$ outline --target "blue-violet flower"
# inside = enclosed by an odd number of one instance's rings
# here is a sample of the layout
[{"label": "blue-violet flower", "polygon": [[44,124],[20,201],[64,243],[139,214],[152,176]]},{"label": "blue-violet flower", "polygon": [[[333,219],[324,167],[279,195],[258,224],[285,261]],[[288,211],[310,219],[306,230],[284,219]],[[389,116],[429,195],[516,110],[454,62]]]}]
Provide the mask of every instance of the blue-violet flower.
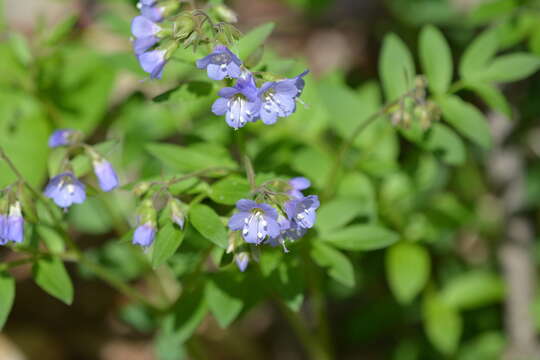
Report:
[{"label": "blue-violet flower", "polygon": [[108,192],[114,189],[119,185],[119,181],[116,173],[110,162],[102,158],[93,161],[93,165],[94,171],[99,183],[100,188],[104,191]]},{"label": "blue-violet flower", "polygon": [[312,195],[298,199],[293,199],[285,203],[285,210],[288,217],[291,222],[291,228],[297,226],[300,228],[307,229],[313,227],[316,220],[316,210],[320,205],[319,198],[315,195]]},{"label": "blue-violet flower", "polygon": [[303,198],[304,196],[301,190],[305,190],[311,186],[311,182],[306,178],[302,177],[294,177],[296,178],[292,178],[289,182],[291,189],[287,192],[291,197],[296,198]]},{"label": "blue-violet flower", "polygon": [[245,199],[241,199],[236,204],[237,209],[240,211],[231,217],[228,224],[229,228],[234,231],[241,230],[242,232],[242,236],[247,243],[261,244],[267,236],[273,238],[278,237],[280,233],[280,227],[277,221],[278,215],[277,210],[268,204],[262,203],[258,203],[254,201]]},{"label": "blue-violet flower", "polygon": [[67,208],[74,203],[82,203],[86,200],[85,185],[78,180],[71,172],[66,172],[56,176],[51,179],[46,187],[44,195],[54,200],[57,205],[63,208]]},{"label": "blue-violet flower", "polygon": [[197,60],[196,64],[199,69],[207,69],[208,77],[214,80],[222,80],[226,77],[233,78],[239,78],[241,75],[241,67],[242,63],[240,59],[225,46],[221,45],[217,45],[211,54],[201,59]]},{"label": "blue-violet flower", "polygon": [[138,226],[134,233],[133,240],[133,244],[141,246],[145,248],[151,246],[154,240],[156,232],[156,229],[153,223],[149,222]]}]

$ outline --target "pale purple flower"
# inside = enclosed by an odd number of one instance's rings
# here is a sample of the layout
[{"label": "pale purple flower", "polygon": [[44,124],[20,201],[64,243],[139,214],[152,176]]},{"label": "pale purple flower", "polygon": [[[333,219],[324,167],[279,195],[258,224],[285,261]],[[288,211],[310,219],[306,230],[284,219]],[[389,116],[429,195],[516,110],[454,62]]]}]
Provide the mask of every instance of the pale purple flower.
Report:
[{"label": "pale purple flower", "polygon": [[258,117],[261,104],[257,94],[257,88],[252,74],[247,74],[239,79],[234,87],[228,87],[221,89],[218,94],[221,97],[216,100],[212,106],[213,113],[217,115],[225,115],[226,121],[229,126],[235,129],[241,128],[249,122],[255,121]]},{"label": "pale purple flower", "polygon": [[7,220],[7,216],[3,214],[0,214],[0,245],[5,245],[8,241],[8,233]]},{"label": "pale purple flower", "polygon": [[217,45],[211,54],[201,59],[197,60],[196,64],[199,69],[207,69],[208,77],[214,80],[222,80],[226,77],[233,78],[239,78],[242,72],[240,67],[242,64],[241,60],[225,46],[221,45]]},{"label": "pale purple flower", "polygon": [[63,208],[67,208],[74,203],[82,203],[86,200],[85,185],[80,182],[71,172],[66,172],[56,176],[51,179],[46,187],[44,195],[54,200],[57,205]]},{"label": "pale purple flower", "polygon": [[243,272],[245,271],[249,263],[249,256],[247,252],[240,252],[234,256],[234,259],[237,266],[240,271]]},{"label": "pale purple flower", "polygon": [[280,226],[277,221],[278,215],[277,210],[268,204],[262,203],[258,203],[252,200],[242,199],[235,204],[239,211],[230,218],[228,225],[231,230],[236,231],[241,231],[242,236],[247,243],[259,244],[263,242],[267,236],[272,238],[280,235]]},{"label": "pale purple flower", "polygon": [[99,183],[100,188],[104,191],[108,192],[114,189],[119,186],[119,181],[116,173],[110,162],[104,159],[101,159],[93,161],[93,165],[94,171]]},{"label": "pale purple flower", "polygon": [[291,189],[287,192],[291,197],[296,198],[303,198],[304,196],[301,190],[305,190],[311,186],[311,182],[306,178],[302,177],[294,177],[296,178],[292,178],[289,182]]},{"label": "pale purple flower", "polygon": [[159,38],[153,35],[151,36],[139,38],[134,39],[133,44],[132,42],[134,54],[136,55],[140,55],[142,54],[151,48],[159,42]]},{"label": "pale purple flower", "polygon": [[142,16],[136,16],[132,21],[131,25],[131,29],[132,35],[136,38],[144,38],[153,36],[157,36],[162,29],[160,26],[153,21],[141,15]]},{"label": "pale purple flower", "polygon": [[152,6],[146,5],[142,5],[140,10],[142,15],[143,16],[154,22],[159,22],[163,21],[164,17],[164,8],[157,5]]},{"label": "pale purple flower", "polygon": [[156,232],[156,227],[150,222],[146,223],[138,226],[134,232],[132,244],[139,245],[145,248],[151,246],[154,240]]},{"label": "pale purple flower", "polygon": [[161,79],[163,72],[164,67],[167,61],[166,56],[166,50],[161,49],[157,49],[140,54],[138,58],[140,65],[145,72],[149,73],[152,79]]},{"label": "pale purple flower", "polygon": [[262,103],[260,113],[261,120],[268,125],[273,124],[277,121],[278,117],[286,117],[292,114],[296,108],[295,98],[298,91],[294,83],[290,81],[280,81],[276,82],[267,82],[260,88],[259,93]]},{"label": "pale purple flower", "polygon": [[79,132],[75,130],[69,129],[60,129],[53,132],[50,136],[48,142],[48,147],[53,148],[64,146],[72,145],[76,139]]},{"label": "pale purple flower", "polygon": [[289,220],[284,217],[285,216],[279,215],[278,218],[278,223],[280,228],[280,232],[278,236],[276,237],[270,237],[267,241],[267,243],[273,247],[279,246],[281,245],[286,253],[288,252],[288,249],[286,248],[285,241],[288,236],[288,229],[289,231],[291,225]]},{"label": "pale purple flower", "polygon": [[156,0],[140,0],[139,3],[140,5],[138,6],[149,6],[153,5],[158,1]]},{"label": "pale purple flower", "polygon": [[4,229],[6,239],[12,241],[16,243],[22,243],[24,239],[24,219],[21,212],[20,202],[16,202],[10,206],[9,215],[5,217],[5,231]]},{"label": "pale purple flower", "polygon": [[285,203],[285,210],[288,217],[291,223],[291,228],[295,228],[297,225],[299,228],[306,229],[313,227],[316,220],[316,211],[320,205],[319,198],[315,195],[312,195],[298,199],[293,199]]}]

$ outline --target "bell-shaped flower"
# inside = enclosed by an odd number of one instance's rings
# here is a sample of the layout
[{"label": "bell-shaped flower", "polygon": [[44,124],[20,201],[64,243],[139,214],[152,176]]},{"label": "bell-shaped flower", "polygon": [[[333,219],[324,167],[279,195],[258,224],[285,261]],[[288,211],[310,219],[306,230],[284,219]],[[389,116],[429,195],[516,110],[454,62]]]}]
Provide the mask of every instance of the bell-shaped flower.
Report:
[{"label": "bell-shaped flower", "polygon": [[212,106],[213,113],[217,115],[225,115],[226,121],[229,126],[235,129],[241,128],[249,122],[255,121],[258,117],[261,104],[257,95],[258,91],[254,80],[252,74],[247,74],[239,79],[234,87],[228,87],[221,89],[218,94],[221,97],[216,100]]},{"label": "bell-shaped flower", "polygon": [[142,54],[138,55],[138,58],[140,65],[145,72],[149,73],[152,79],[161,79],[163,72],[164,67],[167,61],[166,56],[166,50],[162,49],[158,49],[149,51]]},{"label": "bell-shaped flower", "polygon": [[5,236],[7,240],[12,241],[16,243],[22,243],[24,240],[24,219],[22,215],[21,210],[20,204],[18,201],[10,206],[9,214],[5,220]]},{"label": "bell-shaped flower", "polygon": [[286,117],[294,113],[296,106],[295,98],[298,91],[293,82],[289,81],[280,81],[276,82],[267,82],[260,88],[259,93],[262,103],[260,113],[261,120],[268,125],[273,124],[277,121],[278,117]]},{"label": "bell-shaped flower", "polygon": [[242,236],[247,243],[259,244],[263,242],[267,236],[274,238],[280,235],[280,226],[277,221],[278,214],[276,209],[269,205],[264,203],[258,203],[252,200],[242,199],[235,204],[239,211],[230,218],[228,225],[231,230],[236,231],[241,231]]},{"label": "bell-shaped flower", "polygon": [[237,266],[240,271],[243,272],[245,271],[249,263],[249,256],[247,252],[241,252],[237,254],[235,254],[234,259]]},{"label": "bell-shaped flower", "polygon": [[156,234],[156,229],[155,225],[151,222],[147,222],[138,226],[135,231],[133,237],[132,243],[146,248],[152,245]]},{"label": "bell-shaped flower", "polygon": [[162,30],[161,26],[160,26],[153,21],[141,15],[135,17],[132,21],[131,25],[131,29],[132,35],[136,38],[144,38],[152,36],[157,36],[160,31]]},{"label": "bell-shaped flower", "polygon": [[119,186],[119,181],[116,173],[110,162],[102,158],[93,161],[93,165],[94,171],[99,183],[100,188],[104,191],[108,192],[114,189]]},{"label": "bell-shaped flower", "polygon": [[79,204],[84,202],[86,198],[85,185],[78,180],[71,172],[66,172],[56,176],[51,179],[46,187],[44,194],[55,202],[59,206],[63,208],[67,208],[75,203]]},{"label": "bell-shaped flower", "polygon": [[308,229],[313,227],[315,223],[316,219],[316,211],[320,205],[319,198],[315,195],[312,195],[298,199],[293,199],[285,203],[285,210],[288,217],[291,222],[291,228],[294,228],[296,226],[303,229]]},{"label": "bell-shaped flower", "polygon": [[60,129],[53,132],[50,136],[48,142],[48,147],[53,148],[72,145],[79,141],[81,136],[80,132],[75,130],[69,129]]},{"label": "bell-shaped flower", "polygon": [[233,78],[239,78],[242,72],[240,67],[242,64],[241,60],[224,45],[217,45],[211,54],[201,59],[197,60],[196,64],[199,69],[207,69],[208,77],[214,80],[222,80],[226,77]]}]

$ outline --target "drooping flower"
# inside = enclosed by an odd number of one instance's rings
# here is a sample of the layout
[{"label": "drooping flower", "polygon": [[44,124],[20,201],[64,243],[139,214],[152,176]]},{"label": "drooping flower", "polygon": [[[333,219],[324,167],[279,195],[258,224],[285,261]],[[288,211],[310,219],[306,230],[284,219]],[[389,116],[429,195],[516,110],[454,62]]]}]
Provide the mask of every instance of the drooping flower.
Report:
[{"label": "drooping flower", "polygon": [[301,190],[305,190],[311,186],[311,182],[306,178],[302,177],[294,177],[296,178],[292,178],[289,182],[291,189],[287,192],[291,197],[296,198],[303,198],[304,196]]},{"label": "drooping flower", "polygon": [[242,64],[241,60],[224,45],[217,45],[211,54],[201,59],[197,60],[196,64],[199,69],[207,68],[208,77],[214,80],[222,80],[226,77],[233,78],[239,78],[242,72],[240,67]]},{"label": "drooping flower", "polygon": [[228,225],[231,230],[235,231],[242,230],[242,236],[247,243],[259,244],[263,242],[267,236],[274,238],[280,235],[280,227],[277,221],[278,215],[277,210],[268,204],[262,203],[258,203],[252,200],[242,199],[236,203],[236,206],[239,211],[230,218]]},{"label": "drooping flower", "polygon": [[260,116],[263,122],[268,125],[275,123],[279,117],[287,117],[294,113],[296,109],[296,100],[301,94],[305,85],[303,78],[309,71],[307,70],[294,78],[264,83],[258,92],[262,102]]},{"label": "drooping flower", "polygon": [[48,142],[48,147],[53,148],[72,145],[78,141],[80,136],[80,132],[70,129],[60,129],[53,132],[50,136]]},{"label": "drooping flower", "polygon": [[75,203],[79,204],[84,202],[86,198],[85,185],[78,180],[72,172],[65,172],[54,177],[50,180],[45,190],[44,195],[54,200],[57,205],[63,208],[67,208]]},{"label": "drooping flower", "polygon": [[157,36],[160,31],[162,30],[161,26],[160,26],[150,19],[141,15],[136,17],[132,20],[131,27],[131,32],[135,38],[144,38],[152,36]]},{"label": "drooping flower", "polygon": [[93,165],[94,171],[99,183],[100,188],[104,191],[108,192],[114,189],[119,185],[119,181],[116,173],[110,162],[102,158],[93,161]]},{"label": "drooping flower", "polygon": [[303,229],[308,229],[314,226],[316,219],[316,211],[320,205],[319,198],[315,195],[311,195],[309,196],[297,199],[293,199],[285,203],[285,210],[288,217],[291,223],[291,228],[295,229],[295,225]]},{"label": "drooping flower", "polygon": [[181,229],[183,229],[185,221],[185,217],[184,213],[181,208],[180,201],[177,199],[172,199],[170,203],[171,215],[173,222],[177,224]]},{"label": "drooping flower", "polygon": [[24,219],[22,215],[21,210],[20,203],[17,201],[10,206],[9,214],[5,220],[5,236],[7,240],[12,241],[16,243],[22,243],[24,240]]},{"label": "drooping flower", "polygon": [[155,225],[151,222],[147,222],[137,227],[134,233],[132,244],[139,245],[145,248],[151,246],[153,242],[155,237],[156,231]]},{"label": "drooping flower", "polygon": [[237,266],[240,271],[243,272],[245,271],[249,263],[249,256],[247,252],[241,252],[237,254],[235,254],[234,259]]},{"label": "drooping flower", "polygon": [[8,242],[7,233],[8,229],[7,224],[7,216],[3,214],[0,214],[0,245],[4,245]]},{"label": "drooping flower", "polygon": [[138,56],[139,63],[144,71],[150,74],[150,78],[155,79],[161,79],[164,67],[167,61],[166,58],[166,50],[162,49],[155,50],[149,51]]},{"label": "drooping flower", "polygon": [[279,246],[281,245],[286,253],[288,252],[288,249],[286,248],[285,241],[288,236],[288,232],[290,228],[290,221],[280,214],[278,217],[278,223],[280,227],[280,232],[278,236],[276,237],[270,237],[267,241],[267,243],[273,247]]},{"label": "drooping flower", "polygon": [[156,44],[159,42],[159,38],[156,36],[152,35],[147,37],[139,38],[134,39],[134,40],[132,44],[135,55],[140,55],[142,54],[151,48]]},{"label": "drooping flower", "polygon": [[252,74],[248,74],[238,79],[235,87],[228,87],[221,89],[218,94],[221,97],[216,100],[212,106],[213,113],[217,115],[225,115],[227,124],[231,127],[235,129],[241,128],[249,122],[255,121],[258,117],[261,104],[257,94],[257,88],[254,80]]},{"label": "drooping flower", "polygon": [[142,5],[140,10],[142,15],[143,16],[152,21],[157,23],[163,21],[164,17],[164,13],[163,12],[164,8],[159,6],[147,5]]}]

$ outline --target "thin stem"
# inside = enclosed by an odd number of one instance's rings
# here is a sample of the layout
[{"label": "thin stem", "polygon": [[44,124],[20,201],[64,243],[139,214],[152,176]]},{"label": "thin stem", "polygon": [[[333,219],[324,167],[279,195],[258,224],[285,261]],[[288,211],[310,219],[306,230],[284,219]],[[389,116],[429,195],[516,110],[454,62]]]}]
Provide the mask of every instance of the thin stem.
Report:
[{"label": "thin stem", "polygon": [[387,113],[404,99],[415,95],[419,88],[415,87],[408,91],[397,99],[387,104],[377,112],[371,115],[364,121],[360,123],[342,145],[339,151],[334,164],[331,170],[322,195],[322,199],[328,199],[332,194],[338,179],[345,157],[356,139],[365,129],[379,118]]}]

